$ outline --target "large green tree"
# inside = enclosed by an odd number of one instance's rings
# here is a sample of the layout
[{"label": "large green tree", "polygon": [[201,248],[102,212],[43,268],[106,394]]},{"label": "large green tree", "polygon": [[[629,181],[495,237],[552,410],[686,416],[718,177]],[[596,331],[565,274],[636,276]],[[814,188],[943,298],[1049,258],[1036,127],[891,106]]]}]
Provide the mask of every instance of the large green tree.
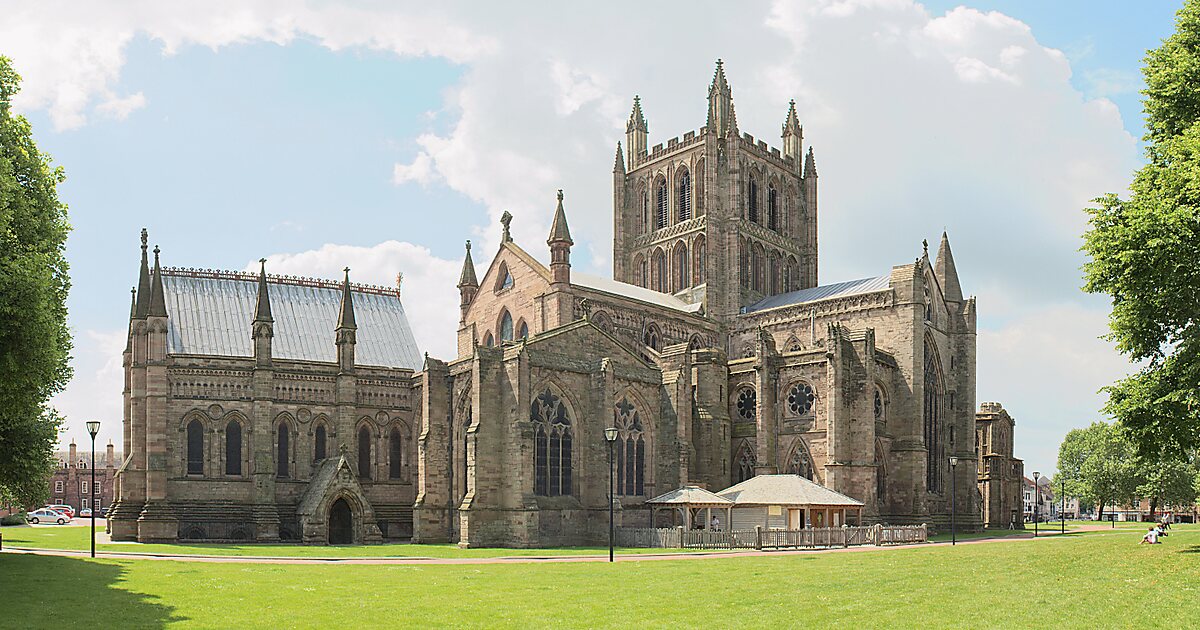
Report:
[{"label": "large green tree", "polygon": [[1131,503],[1143,479],[1136,461],[1134,447],[1120,426],[1103,422],[1095,422],[1091,426],[1070,431],[1060,446],[1056,482],[1065,482],[1067,496],[1079,497],[1082,502],[1098,506],[1099,511],[1098,518],[1103,519],[1104,505]]},{"label": "large green tree", "polygon": [[71,346],[65,302],[69,287],[68,267],[64,254],[68,230],[67,209],[57,196],[57,187],[65,178],[62,168],[52,166],[50,158],[36,147],[28,120],[11,112],[12,99],[19,89],[20,79],[7,58],[0,56],[0,502],[27,505],[43,501],[48,493],[48,480],[53,468],[53,452],[62,418],[47,404],[51,396],[63,388],[72,374],[68,363]]},{"label": "large green tree", "polygon": [[1122,421],[1143,454],[1156,454],[1165,448],[1181,454],[1200,445],[1200,225],[1200,0],[1188,0],[1177,15],[1176,32],[1145,57],[1146,165],[1136,173],[1128,200],[1111,193],[1095,201],[1083,249],[1090,258],[1085,267],[1086,291],[1107,294],[1112,297],[1111,336],[1119,351],[1141,366],[1136,373],[1106,388],[1109,396],[1105,411]]},{"label": "large green tree", "polygon": [[1154,517],[1160,509],[1170,507],[1190,510],[1195,504],[1200,483],[1200,470],[1197,458],[1190,455],[1179,455],[1168,452],[1156,458],[1140,458],[1138,465],[1140,470],[1141,482],[1137,490],[1139,496],[1149,499],[1151,516]]}]

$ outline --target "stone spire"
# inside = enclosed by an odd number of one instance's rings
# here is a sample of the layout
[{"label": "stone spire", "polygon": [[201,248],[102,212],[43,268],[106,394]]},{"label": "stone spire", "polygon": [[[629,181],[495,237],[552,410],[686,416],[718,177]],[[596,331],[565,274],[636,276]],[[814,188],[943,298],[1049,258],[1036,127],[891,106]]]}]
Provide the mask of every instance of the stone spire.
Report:
[{"label": "stone spire", "polygon": [[624,174],[626,171],[625,161],[623,155],[621,142],[618,140],[616,151],[613,170],[614,174]]},{"label": "stone spire", "polygon": [[942,235],[934,266],[934,273],[943,290],[945,300],[949,302],[961,302],[963,298],[960,284],[947,235],[945,230]]},{"label": "stone spire", "polygon": [[570,251],[573,241],[570,235],[563,205],[563,193],[561,189],[557,192],[557,205],[549,237],[546,243],[550,246],[551,259],[550,268],[552,275],[552,285],[569,284],[570,280]]},{"label": "stone spire", "polygon": [[356,330],[355,315],[354,311],[352,294],[348,275],[351,268],[347,267],[344,270],[345,275],[342,290],[342,296],[338,321],[337,328],[339,330],[347,329]]},{"label": "stone spire", "polygon": [[628,170],[633,170],[636,166],[637,160],[647,154],[648,140],[648,127],[640,103],[640,97],[635,95],[631,114],[627,124],[626,148],[628,152]]},{"label": "stone spire", "polygon": [[266,258],[260,259],[260,271],[258,283],[258,289],[254,322],[273,322],[268,287],[265,270],[265,266]]},{"label": "stone spire", "polygon": [[154,249],[154,264],[151,283],[149,308],[148,309],[148,316],[153,317],[167,317],[167,312],[165,302],[165,298],[159,256],[161,251],[157,245]]},{"label": "stone spire", "polygon": [[344,269],[345,276],[342,288],[342,296],[339,316],[336,329],[335,343],[337,348],[337,360],[340,372],[345,374],[353,373],[355,363],[356,327],[352,295],[349,279],[349,266]]},{"label": "stone spire", "polygon": [[140,235],[141,241],[141,260],[137,293],[136,306],[134,310],[136,318],[143,319],[147,316],[149,310],[150,290],[151,281],[148,260],[148,233],[146,228],[142,228]]},{"label": "stone spire", "polygon": [[790,100],[789,107],[782,129],[783,153],[785,158],[789,157],[794,160],[797,167],[799,163],[800,156],[803,150],[803,131],[798,119],[795,107],[795,100]]},{"label": "stone spire", "polygon": [[713,81],[710,86],[708,97],[709,105],[707,127],[710,132],[715,133],[720,137],[737,134],[737,126],[732,97],[732,92],[724,72],[722,59],[717,59]]},{"label": "stone spire", "polygon": [[136,287],[131,287],[131,304],[129,334],[127,334],[127,344],[124,352],[129,353],[132,348],[133,330],[132,321],[137,317],[137,291]]},{"label": "stone spire", "polygon": [[475,267],[471,253],[471,241],[467,240],[465,244],[465,256],[459,280],[457,285],[460,289],[464,287],[473,287],[478,288],[479,284],[476,275]]},{"label": "stone spire", "polygon": [[810,177],[816,178],[817,174],[814,155],[812,147],[810,146],[806,155],[803,177],[806,179]]}]

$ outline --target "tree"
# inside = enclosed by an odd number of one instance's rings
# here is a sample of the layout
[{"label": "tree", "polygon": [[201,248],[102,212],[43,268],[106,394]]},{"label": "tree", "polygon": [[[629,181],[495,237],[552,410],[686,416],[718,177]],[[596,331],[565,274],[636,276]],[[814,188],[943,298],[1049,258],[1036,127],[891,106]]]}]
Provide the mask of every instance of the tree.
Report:
[{"label": "tree", "polygon": [[1184,507],[1189,508],[1195,504],[1197,496],[1197,489],[1200,484],[1200,470],[1195,457],[1166,454],[1156,459],[1140,458],[1139,466],[1143,478],[1137,490],[1138,495],[1149,499],[1151,518],[1155,517],[1160,507]]},{"label": "tree", "polygon": [[1105,504],[1131,503],[1141,481],[1134,455],[1134,448],[1119,425],[1095,422],[1090,427],[1069,431],[1060,447],[1056,481],[1065,482],[1066,493],[1098,506],[1098,519],[1103,520]]},{"label": "tree", "polygon": [[48,404],[49,398],[64,387],[72,374],[68,364],[71,340],[66,321],[66,299],[69,287],[68,267],[64,254],[66,237],[69,230],[66,205],[57,198],[57,185],[66,179],[61,167],[52,167],[50,158],[36,148],[28,120],[11,112],[12,97],[18,92],[20,79],[7,58],[0,56],[0,446],[0,501],[24,506],[45,500],[61,418]]},{"label": "tree", "polygon": [[1136,373],[1105,388],[1109,397],[1105,411],[1123,422],[1142,455],[1156,455],[1165,448],[1179,455],[1200,446],[1200,399],[1196,388],[1200,380],[1200,0],[1188,0],[1177,15],[1176,32],[1144,59],[1147,164],[1137,172],[1127,201],[1112,193],[1095,200],[1096,206],[1088,209],[1090,229],[1085,233],[1083,251],[1090,257],[1084,267],[1086,291],[1111,295],[1110,336],[1119,351],[1141,366]]}]

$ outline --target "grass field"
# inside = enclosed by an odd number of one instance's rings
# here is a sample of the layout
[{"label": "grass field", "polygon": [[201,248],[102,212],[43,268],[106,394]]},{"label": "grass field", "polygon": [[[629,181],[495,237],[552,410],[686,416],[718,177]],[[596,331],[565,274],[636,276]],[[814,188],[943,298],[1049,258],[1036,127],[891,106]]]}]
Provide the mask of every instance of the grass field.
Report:
[{"label": "grass field", "polygon": [[602,563],[381,566],[225,564],[146,560],[97,560],[0,554],[0,594],[6,619],[33,619],[53,610],[59,619],[103,618],[123,627],[235,627],[425,626],[434,625],[533,627],[558,626],[586,627],[648,626],[762,627],[770,624],[854,627],[1150,627],[1190,627],[1200,615],[1200,528],[1178,526],[1161,546],[1139,546],[1140,532],[1130,528],[1043,538],[846,553],[812,553],[743,558]]}]

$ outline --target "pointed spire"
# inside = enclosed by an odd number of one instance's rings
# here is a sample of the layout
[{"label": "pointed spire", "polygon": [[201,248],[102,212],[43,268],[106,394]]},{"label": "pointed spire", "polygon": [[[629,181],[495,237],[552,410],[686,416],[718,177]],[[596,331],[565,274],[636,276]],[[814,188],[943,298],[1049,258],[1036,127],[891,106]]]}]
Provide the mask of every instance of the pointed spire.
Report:
[{"label": "pointed spire", "polygon": [[640,131],[644,132],[648,131],[648,126],[641,107],[640,100],[640,96],[636,95],[635,96],[630,117],[627,123],[627,133],[635,131]]},{"label": "pointed spire", "polygon": [[254,322],[273,322],[266,275],[265,270],[266,258],[260,258],[260,271],[258,283],[258,288],[257,301]]},{"label": "pointed spire", "polygon": [[136,317],[137,309],[137,291],[136,287],[131,287],[131,307],[130,318],[132,319]]},{"label": "pointed spire", "polygon": [[616,151],[613,172],[616,173],[623,174],[626,172],[625,163],[622,150],[622,145],[620,141],[618,141]]},{"label": "pointed spire", "polygon": [[815,165],[815,160],[812,147],[810,145],[806,156],[803,176],[804,178],[817,177],[817,173]]},{"label": "pointed spire", "polygon": [[795,101],[793,98],[789,103],[789,107],[782,130],[783,135],[786,137],[789,133],[799,133],[801,128],[795,106]]},{"label": "pointed spire", "polygon": [[342,289],[342,298],[339,317],[337,325],[337,329],[356,329],[355,317],[353,303],[352,295],[350,287],[349,275],[350,267],[344,268],[345,276]]},{"label": "pointed spire", "polygon": [[941,285],[946,301],[961,302],[963,298],[960,284],[948,239],[948,234],[944,230],[934,266],[934,273]]},{"label": "pointed spire", "polygon": [[782,129],[783,156],[792,160],[793,168],[799,171],[799,159],[803,149],[803,131],[797,116],[794,99],[789,102],[789,108]]},{"label": "pointed spire", "polygon": [[154,249],[154,264],[151,283],[150,298],[148,316],[155,317],[166,317],[167,315],[162,277],[159,257],[160,250],[157,244]]},{"label": "pointed spire", "polygon": [[570,245],[574,245],[570,235],[563,205],[563,191],[559,189],[557,195],[557,206],[553,220],[551,231],[547,243],[552,244],[559,242],[564,242]]},{"label": "pointed spire", "polygon": [[732,92],[724,73],[722,60],[718,58],[713,80],[710,85],[708,97],[709,103],[707,126],[708,130],[715,133],[720,137],[737,134],[737,127],[732,98]]},{"label": "pointed spire", "polygon": [[135,317],[144,319],[147,315],[149,310],[150,290],[151,281],[148,260],[148,233],[146,228],[142,228],[140,236],[141,240],[141,261],[137,293],[137,300],[135,312]]},{"label": "pointed spire", "polygon": [[478,287],[479,285],[476,275],[475,266],[471,254],[471,241],[467,240],[465,246],[466,252],[457,288],[469,287]]}]

